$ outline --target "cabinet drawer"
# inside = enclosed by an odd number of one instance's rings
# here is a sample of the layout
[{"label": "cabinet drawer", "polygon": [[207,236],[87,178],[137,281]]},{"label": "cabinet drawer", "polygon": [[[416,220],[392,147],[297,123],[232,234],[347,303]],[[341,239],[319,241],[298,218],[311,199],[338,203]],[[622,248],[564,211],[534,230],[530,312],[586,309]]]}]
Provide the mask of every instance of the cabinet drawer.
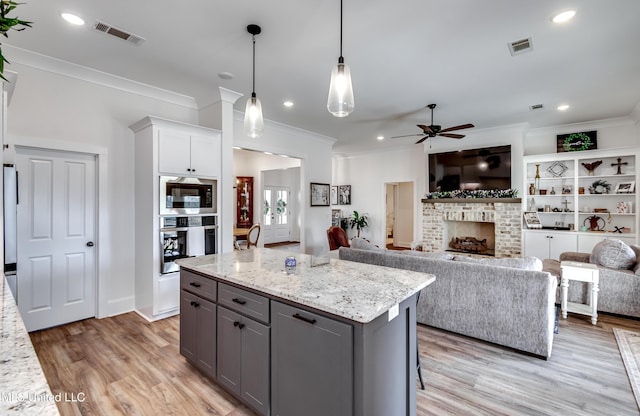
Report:
[{"label": "cabinet drawer", "polygon": [[181,289],[185,290],[192,293],[215,302],[216,301],[217,287],[217,282],[213,280],[190,272],[182,269],[180,273],[181,277]]},{"label": "cabinet drawer", "polygon": [[219,285],[219,294],[218,303],[225,306],[230,309],[265,323],[269,323],[269,299],[245,290],[221,283]]}]

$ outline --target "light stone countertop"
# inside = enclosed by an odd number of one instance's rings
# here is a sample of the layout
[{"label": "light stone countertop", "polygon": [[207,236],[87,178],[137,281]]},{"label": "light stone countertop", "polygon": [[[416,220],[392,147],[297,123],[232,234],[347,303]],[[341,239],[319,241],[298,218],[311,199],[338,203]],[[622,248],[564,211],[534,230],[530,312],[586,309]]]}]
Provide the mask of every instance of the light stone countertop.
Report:
[{"label": "light stone countertop", "polygon": [[0,415],[26,415],[47,416],[59,415],[56,403],[45,377],[40,364],[13,297],[5,278],[2,276],[0,304]]},{"label": "light stone countertop", "polygon": [[[182,267],[277,298],[284,299],[360,323],[368,323],[428,285],[435,281],[435,275],[348,261],[325,257],[319,257],[273,249],[256,248],[229,253],[209,255],[177,260],[178,264]],[[285,260],[287,256],[294,256],[298,262],[296,268],[288,273],[285,267]]]}]

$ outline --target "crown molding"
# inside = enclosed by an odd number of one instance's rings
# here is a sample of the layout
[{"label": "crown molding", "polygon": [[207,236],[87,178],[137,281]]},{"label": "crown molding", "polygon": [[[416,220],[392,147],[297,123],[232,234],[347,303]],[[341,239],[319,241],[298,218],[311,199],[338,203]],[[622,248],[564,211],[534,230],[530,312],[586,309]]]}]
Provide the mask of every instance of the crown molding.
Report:
[{"label": "crown molding", "polygon": [[631,117],[627,116],[628,117],[621,117],[583,122],[553,126],[531,129],[527,132],[527,136],[531,135],[552,134],[560,134],[573,132],[577,129],[591,129],[617,127],[635,124]]},{"label": "crown molding", "polygon": [[11,62],[95,84],[150,98],[191,109],[197,109],[197,104],[195,98],[142,83],[76,64],[31,51],[6,44],[3,44],[3,52]]}]

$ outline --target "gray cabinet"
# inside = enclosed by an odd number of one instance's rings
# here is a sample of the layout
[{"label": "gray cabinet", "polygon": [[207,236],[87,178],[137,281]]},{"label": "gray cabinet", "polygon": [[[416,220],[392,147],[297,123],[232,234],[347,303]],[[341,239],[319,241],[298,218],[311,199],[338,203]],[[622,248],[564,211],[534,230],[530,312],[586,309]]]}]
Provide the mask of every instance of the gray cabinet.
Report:
[{"label": "gray cabinet", "polygon": [[277,416],[327,416],[353,415],[353,326],[272,300],[271,305],[271,326],[272,374],[271,378],[272,400],[272,415]]},{"label": "gray cabinet", "polygon": [[181,289],[180,294],[180,353],[204,373],[213,378],[216,376],[216,308],[215,304],[191,293]]},{"label": "gray cabinet", "polygon": [[219,383],[243,399],[245,403],[261,414],[265,415],[269,414],[269,327],[221,306],[218,306],[218,358],[217,379]]}]

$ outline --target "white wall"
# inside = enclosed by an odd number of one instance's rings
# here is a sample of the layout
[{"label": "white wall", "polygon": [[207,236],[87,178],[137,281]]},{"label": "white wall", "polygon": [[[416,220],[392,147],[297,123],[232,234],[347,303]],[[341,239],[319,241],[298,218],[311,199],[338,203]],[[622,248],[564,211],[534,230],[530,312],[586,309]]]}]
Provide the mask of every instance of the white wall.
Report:
[{"label": "white wall", "polygon": [[104,148],[109,160],[109,166],[104,179],[107,198],[100,203],[105,214],[100,220],[100,227],[108,236],[107,247],[100,247],[105,254],[101,260],[100,278],[102,291],[97,298],[106,300],[101,310],[106,316],[134,310],[134,227],[133,182],[134,134],[127,126],[150,114],[183,122],[196,123],[198,115],[195,109],[160,99],[147,97],[137,93],[125,91],[39,69],[12,61],[11,69],[19,73],[8,112],[7,135],[5,142],[11,145],[9,151],[4,152],[4,163],[12,163],[14,146],[24,140],[36,140],[41,143],[54,142],[76,143],[80,145]]},{"label": "white wall", "polygon": [[310,182],[331,183],[332,157],[332,147],[336,139],[266,120],[264,133],[260,138],[252,139],[243,134],[243,114],[237,111],[234,118],[234,144],[240,148],[269,152],[280,155],[286,155],[300,159],[300,186],[302,198],[300,209],[300,217],[302,226],[300,232],[301,251],[308,254],[322,255],[328,253],[328,244],[326,236],[326,230],[331,224],[331,207],[311,207],[309,195]]},{"label": "white wall", "polygon": [[[413,148],[407,148],[350,157],[346,158],[340,157],[334,157],[333,178],[331,182],[334,185],[351,185],[351,205],[339,205],[333,207],[342,209],[344,217],[351,215],[354,210],[369,215],[368,227],[361,231],[361,236],[382,247],[386,245],[386,183],[403,182],[414,182],[414,195],[418,196],[414,201],[414,238],[421,235],[421,231],[417,225],[421,220],[421,207],[420,198],[425,188],[425,156],[420,146],[420,152]],[[355,230],[349,230],[350,237],[355,235]]]}]

